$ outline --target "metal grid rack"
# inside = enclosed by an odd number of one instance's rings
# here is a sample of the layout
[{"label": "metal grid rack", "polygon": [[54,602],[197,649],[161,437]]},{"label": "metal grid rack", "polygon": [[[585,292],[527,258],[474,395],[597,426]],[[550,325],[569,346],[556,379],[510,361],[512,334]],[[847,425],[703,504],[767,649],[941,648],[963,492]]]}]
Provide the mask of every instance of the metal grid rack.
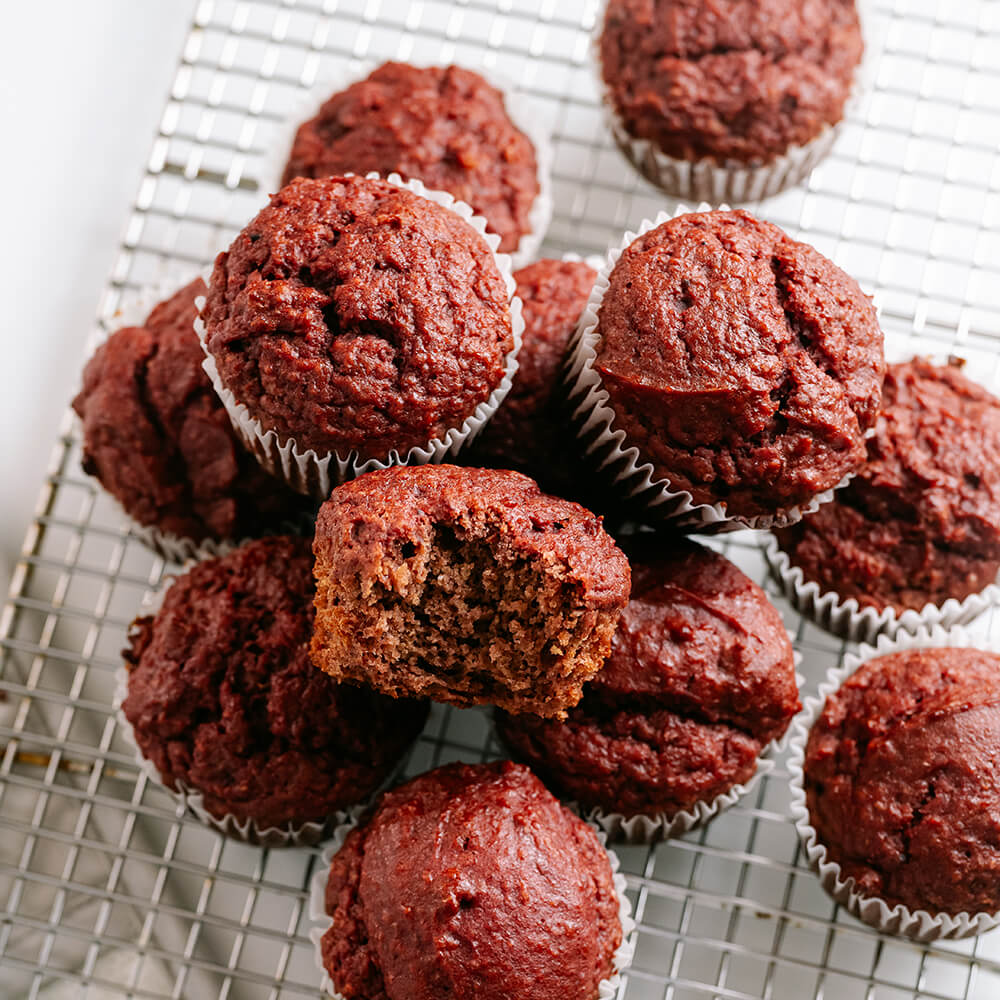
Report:
[{"label": "metal grid rack", "polygon": [[[317,850],[262,850],[224,839],[178,811],[172,798],[141,775],[109,709],[126,626],[167,567],[128,534],[116,509],[80,471],[77,429],[67,416],[2,617],[0,750],[0,994],[9,998],[289,998],[318,996],[304,901]],[[102,307],[99,334],[112,326],[119,301],[159,278],[209,261],[262,203],[258,180],[268,142],[304,90],[350,61],[392,57],[490,67],[523,84],[552,128],[555,148],[555,214],[545,248],[548,253],[600,251],[627,227],[669,205],[626,166],[601,125],[589,62],[589,41],[598,3],[549,0],[202,0],[197,9]],[[874,0],[869,12],[873,83],[846,123],[834,152],[805,185],[757,207],[759,213],[807,239],[856,276],[877,298],[891,356],[957,353],[969,359],[969,374],[995,388],[1000,380],[1000,4],[986,0]],[[787,775],[780,763],[752,796],[701,830],[664,845],[620,850],[638,920],[636,960],[620,992],[628,1000],[795,998],[995,998],[1000,996],[1000,932],[967,942],[920,947],[867,930],[834,906],[806,866],[788,815]],[[481,760],[496,754],[483,714],[436,709],[408,764],[409,775],[452,759]],[[776,596],[803,654],[808,694],[843,651],[839,642],[801,620]],[[759,581],[768,579],[756,541],[744,532],[720,543],[730,557]],[[983,643],[1000,646],[1000,615],[987,615],[974,626]]]}]

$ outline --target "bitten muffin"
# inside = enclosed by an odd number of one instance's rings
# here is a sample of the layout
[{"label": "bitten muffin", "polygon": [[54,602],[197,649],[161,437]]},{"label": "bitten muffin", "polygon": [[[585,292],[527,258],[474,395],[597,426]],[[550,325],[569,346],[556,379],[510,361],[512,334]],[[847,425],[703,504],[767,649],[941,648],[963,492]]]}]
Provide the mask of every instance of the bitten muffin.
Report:
[{"label": "bitten muffin", "polygon": [[560,805],[527,768],[503,762],[490,765],[451,765],[437,769],[385,794],[371,818],[350,833],[331,863],[325,907],[333,922],[321,941],[323,964],[338,992],[348,1000],[426,1000],[443,997],[472,1000],[597,1000],[600,982],[612,975],[614,954],[623,937],[610,861],[591,828]]},{"label": "bitten muffin", "polygon": [[468,464],[514,469],[524,472],[561,495],[574,486],[574,449],[568,445],[566,422],[560,410],[558,393],[567,347],[589,297],[597,273],[585,263],[543,259],[515,272],[517,293],[522,302],[525,326],[522,347],[518,357],[519,367],[510,392],[469,451]]},{"label": "bitten muffin", "polygon": [[381,180],[333,177],[314,180],[296,179],[280,191],[215,262],[204,312],[208,350],[215,360],[222,383],[264,428],[320,454],[382,458],[423,445],[462,424],[500,384],[514,339],[506,285],[487,242],[459,215],[427,199]]},{"label": "bitten muffin", "polygon": [[421,729],[427,714],[426,703],[391,700],[368,690],[339,686],[310,663],[308,649],[314,619],[312,565],[307,539],[279,537],[249,542],[223,557],[200,562],[169,586],[157,615],[136,619],[125,654],[129,689],[122,706],[143,756],[154,764],[168,788],[201,792],[206,810],[213,815],[253,821],[262,829],[324,820],[338,810],[365,801],[383,781]]},{"label": "bitten muffin", "polygon": [[580,505],[543,494],[533,480],[516,472],[443,466],[400,467],[369,473],[335,489],[320,511],[314,542],[317,614],[312,647],[313,662],[338,680],[366,684],[393,696],[418,695],[461,706],[486,703],[547,716],[558,715],[579,700],[583,683],[600,670],[629,591],[629,562],[602,527],[601,519]]},{"label": "bitten muffin", "polygon": [[641,540],[631,546],[632,592],[614,637],[610,656],[601,671],[586,685],[582,702],[562,721],[497,713],[498,730],[505,742],[559,794],[583,805],[630,817],[640,814],[673,816],[751,779],[765,745],[783,735],[799,704],[792,647],[780,616],[761,588],[721,555],[687,540]]},{"label": "bitten muffin", "polygon": [[878,415],[884,371],[883,340],[873,305],[854,280],[808,245],[791,240],[782,230],[739,210],[683,214],[649,231],[627,247],[612,270],[599,312],[597,357],[594,366],[610,398],[615,428],[625,432],[624,447],[633,446],[673,492],[688,491],[696,504],[723,504],[729,516],[775,515],[808,502],[860,467],[866,455],[864,437]]},{"label": "bitten muffin", "polygon": [[282,521],[301,515],[307,507],[299,496],[262,470],[239,440],[201,365],[205,357],[193,328],[196,297],[206,292],[203,280],[197,279],[154,307],[142,325],[117,330],[97,350],[84,369],[82,388],[72,403],[83,425],[83,470],[96,477],[135,522],[192,541],[237,539],[276,530]]},{"label": "bitten muffin", "polygon": [[501,93],[478,74],[456,66],[423,68],[390,61],[328,99],[315,117],[299,126],[281,182],[286,185],[293,178],[376,172],[383,176],[396,172],[406,179],[420,179],[431,189],[447,191],[482,215],[501,240],[500,251],[514,252],[521,236],[531,231],[529,215],[539,189],[537,156],[531,141],[511,122]]},{"label": "bitten muffin", "polygon": [[864,607],[920,610],[928,603],[940,605],[950,598],[963,599],[994,582],[1000,570],[1000,400],[965,376],[957,359],[940,366],[920,358],[888,367],[877,433],[867,442],[868,459],[855,478],[828,503],[793,527],[775,532],[779,545],[808,580]]},{"label": "bitten muffin", "polygon": [[793,146],[803,146],[841,119],[864,48],[854,0],[721,0],[708,4],[686,0],[609,0],[599,44],[601,71],[611,108],[629,135],[648,140],[665,154],[678,160],[747,164],[772,162]]},{"label": "bitten muffin", "polygon": [[810,820],[828,856],[863,896],[878,897],[891,907],[901,903],[910,909],[947,914],[994,912],[1000,908],[1000,655],[964,648],[930,648],[893,653],[870,660],[830,696],[810,732],[805,752],[804,785]]}]

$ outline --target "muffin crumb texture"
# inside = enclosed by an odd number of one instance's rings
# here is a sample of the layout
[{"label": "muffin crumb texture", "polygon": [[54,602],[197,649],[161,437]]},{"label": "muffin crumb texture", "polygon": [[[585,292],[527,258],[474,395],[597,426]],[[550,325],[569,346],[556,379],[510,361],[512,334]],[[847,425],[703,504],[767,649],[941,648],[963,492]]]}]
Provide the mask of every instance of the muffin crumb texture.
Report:
[{"label": "muffin crumb texture", "polygon": [[428,1000],[446,997],[498,1000],[597,1000],[599,983],[611,976],[614,954],[623,937],[610,862],[592,829],[559,804],[527,768],[503,762],[489,765],[451,765],[437,769],[385,794],[373,815],[350,834],[332,862],[326,893],[326,909],[333,922],[321,941],[323,963],[337,991],[348,1000]]},{"label": "muffin crumb texture", "polygon": [[830,860],[841,866],[842,878],[853,878],[860,894],[934,914],[995,913],[1000,906],[1000,655],[969,648],[929,648],[898,652],[869,660],[830,697],[810,732],[805,753],[804,784],[810,819]]},{"label": "muffin crumb texture", "polygon": [[529,477],[506,471],[427,466],[398,468],[368,474],[337,488],[321,509],[316,534],[317,617],[312,649],[313,661],[337,679],[370,684],[391,695],[419,695],[458,705],[488,703],[519,711],[556,716],[580,699],[582,684],[600,668],[628,593],[628,561],[603,529],[600,519],[579,505],[545,495]]}]

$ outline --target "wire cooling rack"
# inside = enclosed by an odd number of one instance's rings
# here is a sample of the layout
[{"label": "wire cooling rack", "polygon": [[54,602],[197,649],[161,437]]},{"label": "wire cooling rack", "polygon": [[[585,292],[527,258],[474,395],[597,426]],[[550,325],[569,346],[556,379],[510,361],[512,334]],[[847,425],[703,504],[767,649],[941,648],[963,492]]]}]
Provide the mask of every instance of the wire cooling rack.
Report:
[{"label": "wire cooling rack", "polygon": [[[0,748],[0,991],[4,998],[316,998],[319,984],[307,935],[306,890],[318,850],[257,850],[202,828],[138,770],[109,709],[127,623],[168,568],[128,534],[116,509],[81,472],[77,428],[67,416],[2,617]],[[354,61],[392,57],[490,68],[521,82],[555,135],[555,214],[545,247],[549,253],[601,251],[625,229],[669,204],[630,170],[602,128],[589,63],[589,39],[598,3],[563,0],[303,0],[299,2],[199,2],[104,300],[97,335],[111,327],[120,302],[153,281],[209,262],[264,201],[259,180],[270,140],[308,88]],[[891,356],[958,353],[969,360],[969,374],[997,389],[1000,335],[1000,4],[986,0],[875,0],[868,21],[873,70],[868,92],[851,112],[832,155],[804,185],[758,207],[759,213],[807,239],[857,277],[877,298]],[[654,848],[620,849],[638,921],[636,958],[620,992],[626,1000],[797,998],[984,998],[1000,998],[1000,932],[967,942],[921,947],[873,933],[834,906],[804,863],[788,810],[787,775],[781,761],[752,796],[700,831]],[[482,760],[498,753],[483,714],[436,708],[407,766],[409,775],[453,759]],[[803,621],[775,597],[796,637],[809,694],[842,652],[841,643]],[[754,579],[768,581],[756,540],[743,532],[717,544]],[[973,628],[985,644],[1000,646],[1000,616],[986,615]]]}]

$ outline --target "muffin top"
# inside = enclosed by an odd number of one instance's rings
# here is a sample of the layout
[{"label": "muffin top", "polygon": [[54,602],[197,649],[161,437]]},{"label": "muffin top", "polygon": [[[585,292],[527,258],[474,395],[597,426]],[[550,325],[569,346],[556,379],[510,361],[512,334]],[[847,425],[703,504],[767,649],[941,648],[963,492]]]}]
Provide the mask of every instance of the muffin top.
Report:
[{"label": "muffin top", "polygon": [[599,47],[602,74],[612,106],[631,135],[651,141],[665,153],[677,159],[746,163],[771,162],[795,145],[803,145],[840,120],[864,48],[854,0],[717,0],[710,4],[688,0],[609,0]]},{"label": "muffin top", "polygon": [[388,558],[402,550],[415,562],[399,572],[412,573],[430,556],[439,526],[455,529],[468,536],[491,535],[506,555],[535,559],[579,590],[579,597],[593,610],[620,611],[629,587],[629,561],[603,528],[601,518],[579,504],[543,493],[532,479],[514,471],[456,467],[448,465],[402,466],[367,473],[336,488],[318,514],[314,545],[315,557],[337,577],[358,577],[366,591],[393,571]]},{"label": "muffin top", "polygon": [[197,311],[193,301],[206,290],[200,277],[155,306],[141,326],[121,328],[99,347],[84,369],[82,388],[72,403],[83,429],[83,468],[97,478],[137,523],[194,541],[237,538],[261,533],[302,512],[306,506],[297,495],[262,470],[240,442],[202,367],[204,356],[193,326]]},{"label": "muffin top", "polygon": [[868,459],[851,482],[832,500],[796,525],[776,533],[780,545],[809,580],[867,607],[921,610],[928,602],[940,605],[949,598],[963,599],[994,581],[1000,568],[1000,400],[962,374],[962,363],[955,358],[943,366],[920,358],[887,367],[882,408],[875,435],[867,442]]},{"label": "muffin top", "polygon": [[402,455],[460,425],[499,386],[513,339],[507,287],[486,241],[456,213],[389,183],[355,176],[295,180],[283,188],[216,260],[204,312],[208,350],[215,358],[222,381],[264,427],[295,441],[301,450],[385,458],[394,450]]},{"label": "muffin top", "polygon": [[733,785],[749,779],[766,744],[782,735],[799,706],[792,647],[780,616],[761,588],[720,554],[682,538],[653,540],[641,535],[631,546],[632,590],[603,669],[586,686],[583,700],[562,723],[525,716],[499,716],[501,733],[515,751],[556,787],[583,804],[632,815],[643,812],[673,813],[714,798]]},{"label": "muffin top", "polygon": [[639,237],[623,252],[612,272],[599,314],[596,368],[610,397],[617,427],[674,491],[687,490],[696,503],[725,503],[729,516],[771,514],[803,503],[837,484],[865,460],[864,436],[878,415],[884,371],[883,340],[873,305],[854,280],[808,245],[791,240],[783,231],[740,210],[680,215]]},{"label": "muffin top", "polygon": [[952,914],[1000,911],[1000,656],[974,649],[943,648],[901,651],[869,660],[831,696],[811,729],[805,753],[804,783],[811,822],[830,860],[841,866],[843,878],[855,878],[859,893],[911,908]]},{"label": "muffin top", "polygon": [[525,326],[521,351],[518,356],[519,368],[509,394],[476,440],[470,461],[524,471],[546,484],[568,485],[571,478],[568,467],[573,450],[567,448],[568,435],[555,400],[567,347],[589,297],[597,273],[587,263],[541,259],[516,272],[517,293],[522,302]]},{"label": "muffin top", "polygon": [[219,817],[229,814],[268,827],[323,819],[337,810],[363,801],[375,790],[422,727],[427,712],[426,703],[391,700],[364,689],[340,687],[309,662],[308,649],[314,616],[311,554],[308,539],[278,537],[249,542],[221,558],[202,561],[172,583],[157,614],[134,622],[124,656],[129,670],[128,693],[122,707],[143,755],[155,765],[169,788],[189,787],[203,793],[206,810]]},{"label": "muffin top", "polygon": [[596,1000],[600,981],[611,976],[614,953],[623,938],[609,859],[592,830],[553,798],[527,768],[503,762],[489,765],[451,765],[437,769],[385,794],[370,820],[350,834],[331,864],[325,907],[334,921],[322,940],[323,961],[336,989],[345,995],[373,1000],[435,1000],[442,997],[475,997],[479,1000]]},{"label": "muffin top", "polygon": [[329,97],[314,118],[302,124],[296,134],[282,183],[299,176],[309,177],[376,172],[384,176],[397,171],[404,179],[421,179],[429,188],[447,191],[470,206],[487,220],[490,229],[501,237],[500,250],[514,252],[521,236],[530,231],[529,211],[539,192],[536,156],[532,142],[510,121],[502,94],[476,73],[456,66],[421,68],[391,61],[375,69],[368,77]]}]

